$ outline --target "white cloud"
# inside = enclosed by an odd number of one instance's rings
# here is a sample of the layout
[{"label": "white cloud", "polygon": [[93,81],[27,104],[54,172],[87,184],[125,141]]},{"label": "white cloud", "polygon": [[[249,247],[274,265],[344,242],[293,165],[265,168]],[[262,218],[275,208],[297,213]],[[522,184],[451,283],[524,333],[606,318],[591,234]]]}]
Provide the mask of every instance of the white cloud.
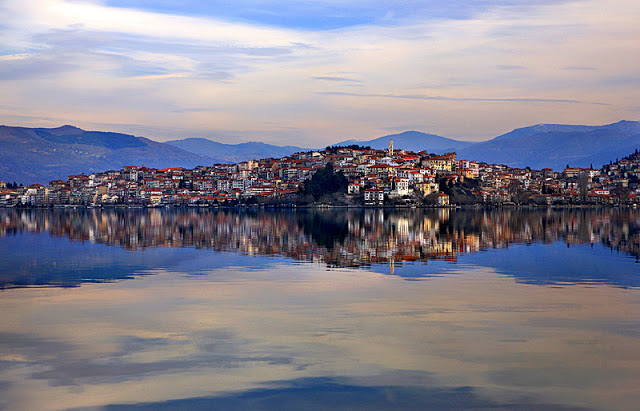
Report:
[{"label": "white cloud", "polygon": [[[271,142],[290,143],[291,134],[269,128],[272,122],[300,129],[304,142],[332,143],[344,136],[364,138],[380,135],[392,124],[433,124],[428,131],[454,137],[489,137],[513,127],[542,122],[604,123],[637,114],[637,69],[640,65],[640,2],[629,0],[590,0],[512,7],[495,7],[467,19],[424,19],[424,13],[382,26],[363,25],[334,30],[295,30],[228,22],[212,18],[171,15],[105,6],[101,3],[56,0],[6,1],[0,8],[0,18],[7,23],[0,33],[0,46],[9,52],[0,58],[0,72],[45,61],[57,71],[44,79],[13,79],[0,99],[0,116],[40,113],[44,116],[97,123],[136,123],[154,128],[181,128],[194,135],[206,130],[237,130],[240,136],[264,132]],[[383,96],[441,96],[437,99],[379,98]],[[358,93],[348,81],[317,81],[332,78],[357,79]],[[574,102],[604,103],[610,106],[582,105]],[[199,111],[179,110],[185,107],[200,107]],[[118,95],[128,96],[124,106]]]},{"label": "white cloud", "polygon": [[80,28],[84,30],[120,33],[136,36],[152,37],[165,39],[197,41],[201,43],[213,43],[225,45],[240,45],[258,47],[278,45],[287,45],[293,42],[300,42],[295,31],[280,29],[265,28],[244,24],[231,23],[209,18],[201,18],[162,14],[121,8],[107,7],[95,2],[75,2],[67,0],[31,0],[27,2],[19,0],[8,0],[4,6],[14,17],[12,27],[27,25],[27,29],[35,31],[57,29]]}]

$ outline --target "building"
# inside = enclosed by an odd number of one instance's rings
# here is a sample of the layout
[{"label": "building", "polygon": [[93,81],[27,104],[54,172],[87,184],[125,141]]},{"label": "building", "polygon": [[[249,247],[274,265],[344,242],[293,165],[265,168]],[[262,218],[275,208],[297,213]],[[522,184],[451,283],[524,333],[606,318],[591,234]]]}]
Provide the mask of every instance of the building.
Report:
[{"label": "building", "polygon": [[384,205],[384,194],[383,190],[375,189],[367,189],[364,193],[364,199],[365,205]]},{"label": "building", "polygon": [[423,166],[428,167],[434,170],[448,172],[452,171],[452,159],[448,156],[441,155],[443,156],[435,156],[422,160]]},{"label": "building", "polygon": [[448,206],[449,204],[449,195],[448,195],[444,193],[439,193],[437,196],[437,205],[440,206]]},{"label": "building", "polygon": [[395,195],[400,196],[404,196],[409,194],[410,193],[409,188],[409,180],[406,178],[399,178],[397,177],[392,180],[393,185],[393,189],[392,193]]},{"label": "building", "polygon": [[361,187],[360,183],[356,182],[351,182],[353,183],[349,183],[348,188],[348,194],[350,194],[351,195],[360,193]]}]

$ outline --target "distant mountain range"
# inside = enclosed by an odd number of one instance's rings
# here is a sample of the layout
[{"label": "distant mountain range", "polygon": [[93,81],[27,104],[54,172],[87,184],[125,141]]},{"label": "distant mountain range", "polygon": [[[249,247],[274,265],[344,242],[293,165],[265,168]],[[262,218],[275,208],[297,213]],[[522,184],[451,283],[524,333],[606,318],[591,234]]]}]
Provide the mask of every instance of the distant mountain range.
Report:
[{"label": "distant mountain range", "polygon": [[562,169],[569,165],[573,167],[587,167],[592,165],[596,168],[629,154],[640,147],[640,121],[621,121],[613,124],[601,126],[580,126],[544,124],[517,129],[488,141],[476,143],[458,151],[459,157],[492,163],[501,163],[513,167],[529,167],[539,169],[547,167],[556,170]]},{"label": "distant mountain range", "polygon": [[71,126],[65,126],[57,128],[32,128],[0,126],[0,180],[27,184],[32,183],[45,183],[57,179],[66,179],[71,174],[89,173],[121,168],[126,165],[144,165],[150,167],[173,167],[178,166],[191,167],[210,163],[211,159],[168,145],[140,137],[117,133],[87,131]]},{"label": "distant mountain range", "polygon": [[567,164],[574,167],[587,167],[591,165],[597,168],[608,162],[632,153],[636,148],[640,148],[640,121],[621,121],[613,124],[601,126],[542,124],[517,129],[487,141],[476,143],[451,139],[435,135],[412,131],[390,135],[366,141],[349,140],[336,144],[341,145],[357,144],[378,149],[387,149],[389,140],[394,140],[394,147],[415,151],[425,150],[429,152],[440,153],[451,151],[457,152],[459,158],[507,165],[511,167],[552,168],[556,170],[565,168]]},{"label": "distant mountain range", "polygon": [[352,140],[343,141],[334,145],[350,145],[355,144],[363,146],[369,146],[375,149],[388,149],[389,139],[394,141],[394,147],[417,152],[424,150],[441,153],[455,151],[468,147],[474,144],[473,142],[456,140],[432,134],[428,134],[416,131],[407,131],[402,133],[389,135],[366,141]]},{"label": "distant mountain range", "polygon": [[67,179],[68,175],[104,171],[111,169],[118,169],[126,165],[142,165],[155,168],[178,167],[192,168],[197,166],[218,163],[230,163],[269,157],[282,157],[306,149],[289,146],[283,147],[256,142],[245,143],[234,145],[218,143],[205,139],[187,139],[161,143],[145,138],[126,134],[94,131],[87,131],[67,125],[56,128],[33,128],[0,126],[0,180],[10,182],[14,181],[25,184],[41,183],[45,184],[52,180]]},{"label": "distant mountain range", "polygon": [[216,142],[203,138],[186,138],[188,139],[175,140],[166,142],[166,144],[191,152],[210,157],[219,163],[238,162],[254,159],[267,158],[278,158],[285,157],[296,152],[307,151],[312,149],[290,146],[279,146],[258,142],[251,142],[236,144],[227,144]]},{"label": "distant mountain range", "polygon": [[[141,165],[158,168],[173,167],[189,167],[218,163],[226,163],[271,157],[278,158],[309,149],[292,146],[279,146],[256,142],[236,144],[224,144],[201,138],[191,138],[160,143],[141,137],[118,133],[87,131],[71,126],[55,128],[32,128],[0,126],[0,180],[27,184],[44,183],[56,179],[66,179],[68,175],[118,169],[126,165]],[[517,129],[484,142],[472,143],[414,131],[409,131],[364,141],[354,140],[343,141],[335,145],[357,144],[378,149],[387,149],[389,140],[394,140],[394,147],[415,151],[425,150],[433,153],[458,152],[459,158],[503,164],[513,167],[552,168],[558,171],[566,166],[587,167],[592,164],[596,168],[631,153],[640,146],[640,121],[622,121],[613,124],[598,126],[543,124]]]}]

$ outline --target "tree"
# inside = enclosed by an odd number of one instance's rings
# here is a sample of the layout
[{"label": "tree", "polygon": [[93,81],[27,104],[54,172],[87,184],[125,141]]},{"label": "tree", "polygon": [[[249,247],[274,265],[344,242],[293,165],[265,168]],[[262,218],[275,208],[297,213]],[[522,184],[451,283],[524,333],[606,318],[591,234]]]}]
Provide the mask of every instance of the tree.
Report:
[{"label": "tree", "polygon": [[515,179],[510,181],[506,191],[511,195],[513,201],[519,204],[523,202],[525,198],[523,195],[524,192],[523,183]]},{"label": "tree", "polygon": [[356,144],[352,144],[350,145],[346,145],[342,146],[338,145],[332,146],[328,146],[324,149],[334,154],[338,152],[341,149],[362,150],[369,150],[371,146],[361,146]]},{"label": "tree", "polygon": [[583,172],[582,171],[579,175],[578,180],[578,185],[579,193],[583,202],[586,202],[588,190],[589,180],[587,173]]},{"label": "tree", "polygon": [[341,171],[337,173],[334,172],[333,166],[330,162],[327,166],[319,170],[313,175],[311,179],[305,181],[304,185],[301,190],[301,194],[306,195],[311,195],[316,200],[325,195],[341,192],[346,192],[348,184],[348,180]]}]

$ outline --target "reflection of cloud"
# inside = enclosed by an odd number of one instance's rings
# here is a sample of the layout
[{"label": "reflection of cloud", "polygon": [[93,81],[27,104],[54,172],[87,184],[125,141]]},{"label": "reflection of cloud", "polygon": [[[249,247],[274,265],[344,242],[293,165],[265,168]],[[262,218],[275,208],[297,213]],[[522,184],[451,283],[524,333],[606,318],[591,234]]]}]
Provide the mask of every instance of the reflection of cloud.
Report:
[{"label": "reflection of cloud", "polygon": [[[611,333],[612,328],[638,328],[626,320],[629,312],[637,311],[636,293],[601,285],[549,288],[519,283],[485,269],[461,269],[457,275],[434,278],[428,282],[405,282],[395,278],[364,271],[326,270],[316,264],[255,270],[216,269],[195,278],[169,272],[119,284],[90,285],[61,292],[54,290],[23,290],[3,294],[0,309],[5,315],[0,323],[3,351],[21,354],[26,360],[0,372],[0,379],[10,383],[6,394],[16,409],[52,409],[138,402],[163,403],[175,398],[229,398],[255,395],[262,398],[261,389],[306,387],[309,395],[325,383],[344,385],[345,394],[372,391],[403,392],[409,385],[419,401],[427,401],[426,392],[446,402],[457,392],[474,404],[483,397],[486,404],[550,404],[625,408],[625,391],[634,384],[638,360],[637,339],[633,333]],[[27,312],[40,320],[22,322],[17,314]],[[575,383],[577,373],[590,387]],[[600,365],[606,362],[608,371],[603,374]],[[591,344],[575,344],[576,340],[595,342]],[[544,319],[557,319],[547,326]],[[78,392],[68,390],[74,384]]]},{"label": "reflection of cloud", "polygon": [[[8,353],[12,357],[17,358],[34,359],[41,360],[58,357],[62,360],[68,359],[68,355],[75,347],[71,344],[64,342],[40,337],[24,333],[15,333],[0,331],[0,355]],[[3,361],[7,358],[1,358]]]},{"label": "reflection of cloud", "polygon": [[[90,384],[119,383],[148,376],[205,368],[219,369],[246,367],[242,364],[253,364],[263,362],[270,365],[293,365],[293,360],[290,356],[276,355],[241,355],[251,341],[240,339],[228,330],[207,330],[193,335],[191,341],[166,338],[148,338],[135,335],[115,336],[114,341],[119,347],[105,358],[95,357],[78,357],[72,352],[80,347],[68,343],[29,335],[0,332],[0,347],[4,353],[12,353],[10,357],[0,357],[0,361],[5,361],[5,368],[14,368],[26,363],[37,364],[46,370],[32,372],[31,378],[38,380],[47,380],[51,386],[61,386]],[[198,349],[194,354],[147,362],[137,362],[131,359],[134,354],[159,350],[164,351],[174,350],[178,351],[195,343]],[[12,357],[18,359],[10,361]]]}]

